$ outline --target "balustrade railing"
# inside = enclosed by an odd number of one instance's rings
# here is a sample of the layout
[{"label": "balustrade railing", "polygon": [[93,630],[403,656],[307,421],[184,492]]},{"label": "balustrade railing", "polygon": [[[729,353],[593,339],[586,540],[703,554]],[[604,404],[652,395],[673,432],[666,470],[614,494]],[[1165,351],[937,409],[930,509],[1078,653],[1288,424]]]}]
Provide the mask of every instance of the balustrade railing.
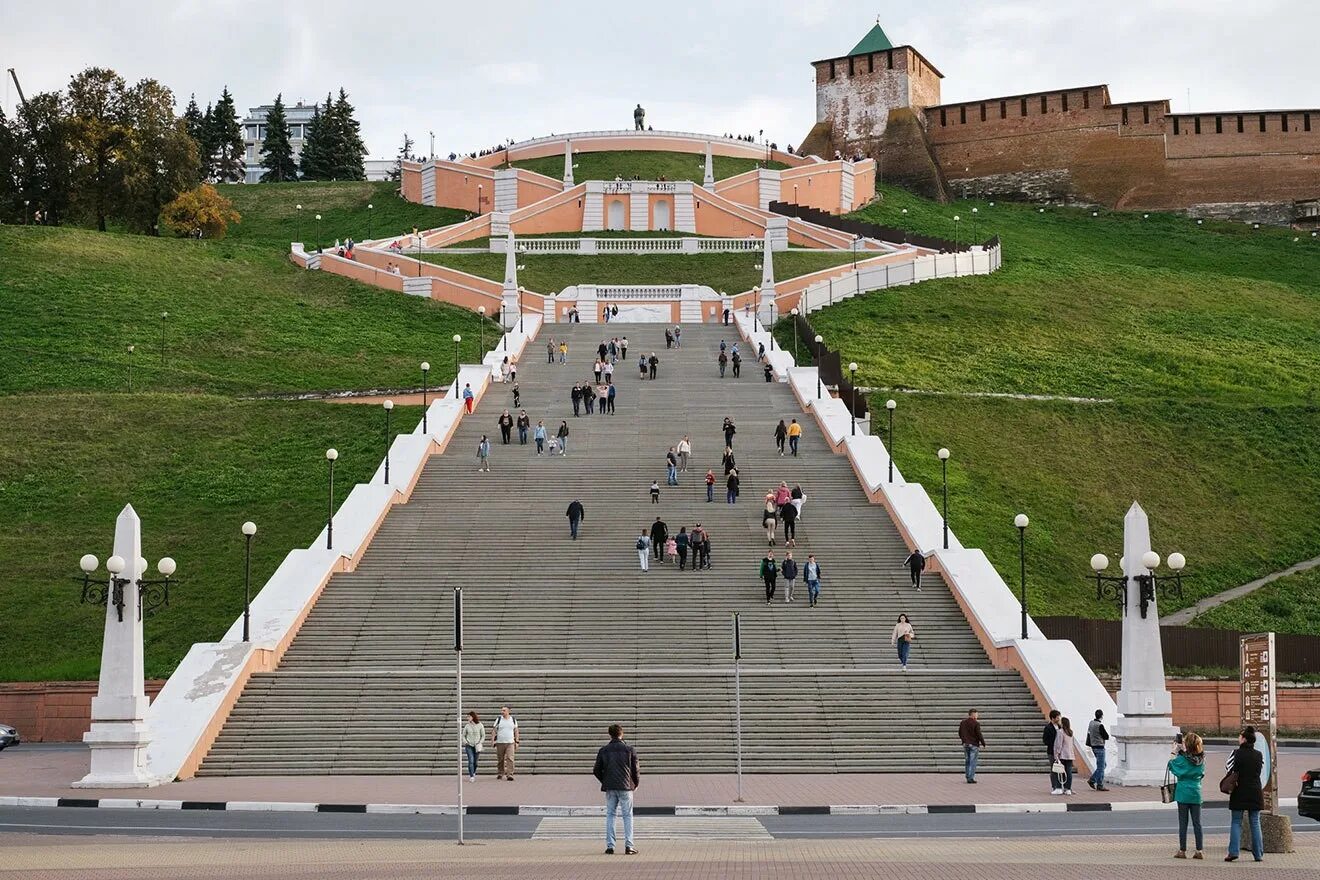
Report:
[{"label": "balustrade railing", "polygon": [[520,254],[581,254],[590,255],[602,253],[657,254],[696,253],[726,253],[757,252],[763,249],[764,244],[762,238],[710,238],[689,236],[660,238],[639,237],[599,238],[592,237],[574,238],[535,238],[517,239],[516,246]]}]

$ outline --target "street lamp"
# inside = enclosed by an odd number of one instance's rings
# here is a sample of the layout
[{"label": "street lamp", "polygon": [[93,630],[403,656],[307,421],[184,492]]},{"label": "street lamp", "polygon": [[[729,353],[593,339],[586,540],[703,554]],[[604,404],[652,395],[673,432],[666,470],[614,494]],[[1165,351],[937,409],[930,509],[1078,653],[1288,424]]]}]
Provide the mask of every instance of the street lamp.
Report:
[{"label": "street lamp", "polygon": [[296,204],[296,212],[295,231],[297,239],[301,240],[301,219],[303,207],[301,204]]},{"label": "street lamp", "polygon": [[387,486],[390,481],[390,457],[389,453],[390,449],[390,426],[392,411],[394,407],[394,402],[390,399],[386,399],[383,404],[383,408],[385,412],[385,430],[384,443],[385,447],[384,466],[384,482]]},{"label": "street lamp", "polygon": [[328,505],[327,528],[327,549],[333,549],[332,539],[333,535],[334,491],[334,466],[339,454],[333,447],[326,450],[325,456],[328,466]]},{"label": "street lamp", "polygon": [[823,336],[818,334],[813,338],[817,349],[816,354],[817,378],[817,400],[821,399],[822,395],[822,385],[820,371],[823,356],[822,352]]},{"label": "street lamp", "polygon": [[322,217],[319,213],[315,215],[316,225],[316,239],[317,237],[316,248],[317,252],[321,253],[321,223]]},{"label": "street lamp", "polygon": [[941,447],[936,454],[940,460],[942,465],[943,485],[943,510],[942,514],[943,526],[943,549],[949,549],[948,520],[948,494],[947,465],[950,455],[950,451],[946,448]]},{"label": "street lamp", "polygon": [[896,401],[893,399],[888,399],[885,405],[888,412],[888,481],[891,485],[893,481],[894,463],[893,465],[894,449],[893,439],[894,437],[894,412],[896,408]]},{"label": "street lamp", "polygon": [[479,351],[485,352],[484,343],[484,324],[486,312],[486,305],[482,305],[478,307],[479,321],[480,345]]},{"label": "street lamp", "polygon": [[856,408],[856,373],[859,365],[855,362],[850,362],[849,367],[850,372],[851,394],[851,435],[856,436],[856,423],[857,419]]},{"label": "street lamp", "polygon": [[1019,530],[1020,581],[1021,629],[1021,638],[1025,640],[1028,638],[1028,619],[1026,581],[1025,550],[1025,532],[1029,524],[1029,519],[1027,515],[1020,513],[1014,518],[1014,526]]},{"label": "street lamp", "polygon": [[852,268],[854,272],[856,271],[857,255],[858,248],[864,237],[860,234],[855,234],[852,244]]},{"label": "street lamp", "polygon": [[163,366],[166,358],[166,321],[169,316],[168,311],[162,311],[160,315],[161,321],[161,360]]},{"label": "street lamp", "polygon": [[138,574],[136,578],[122,577],[128,564],[123,557],[115,555],[106,559],[106,568],[109,576],[104,581],[91,578],[100,562],[94,554],[85,554],[80,558],[79,565],[83,575],[74,579],[82,581],[81,604],[113,605],[116,609],[118,621],[122,623],[125,604],[125,588],[131,585],[137,587],[139,598],[139,614],[144,617],[154,613],[158,608],[169,605],[169,587],[179,582],[171,579],[176,570],[175,560],[170,557],[162,557],[158,563],[158,570],[164,577],[159,580],[148,580],[144,578],[148,568],[146,560],[141,558],[137,560]]},{"label": "street lamp", "polygon": [[978,218],[979,210],[976,206],[971,209],[972,217],[972,226],[971,243],[975,243],[977,238],[976,233],[976,222]]},{"label": "street lamp", "polygon": [[428,410],[427,402],[428,384],[428,376],[430,368],[429,362],[423,361],[420,366],[422,374],[423,432],[425,434],[429,433],[428,428],[428,420],[427,416]]},{"label": "street lamp", "polygon": [[477,215],[480,216],[482,212],[483,194],[484,186],[478,183]]},{"label": "street lamp", "polygon": [[132,377],[132,356],[135,350],[135,345],[131,344],[127,346],[128,361],[127,362],[127,374],[128,390],[130,394],[133,390]]},{"label": "street lamp", "polygon": [[458,400],[460,396],[458,384],[459,372],[459,347],[462,338],[460,334],[454,334],[452,338],[454,345],[454,353],[455,375],[454,383],[455,399]]},{"label": "street lamp", "polygon": [[799,313],[799,309],[795,307],[790,311],[793,321],[794,355],[794,361],[796,365],[799,361],[798,350],[798,343],[797,320]]},{"label": "street lamp", "polygon": [[28,217],[29,213],[30,200],[26,199],[25,198],[24,203],[25,210],[24,211],[24,226],[28,225]]},{"label": "street lamp", "polygon": [[524,302],[525,287],[520,285],[518,289],[519,297],[519,332],[524,333],[523,316],[525,311]]},{"label": "street lamp", "polygon": [[[1139,590],[1140,612],[1143,619],[1147,617],[1149,605],[1155,601],[1158,593],[1162,593],[1168,598],[1181,600],[1183,595],[1181,578],[1186,562],[1185,556],[1177,551],[1168,555],[1167,564],[1173,576],[1161,578],[1156,572],[1161,562],[1159,554],[1153,551],[1146,551],[1139,562],[1149,572],[1131,577]],[[1096,578],[1097,602],[1107,599],[1117,601],[1126,613],[1129,579],[1124,573],[1117,576],[1108,576],[1101,574],[1108,566],[1108,559],[1104,554],[1096,553],[1090,560]],[[1125,558],[1120,560],[1120,568],[1125,567]]]},{"label": "street lamp", "polygon": [[422,236],[415,228],[414,233],[416,249],[417,275],[420,279],[422,275],[422,262],[421,258],[422,250]]},{"label": "street lamp", "polygon": [[367,206],[368,213],[367,222],[368,231],[366,239],[371,240],[372,220],[372,212],[374,208],[373,204],[369,203]]},{"label": "street lamp", "polygon": [[251,551],[252,541],[257,531],[257,525],[251,521],[245,521],[240,528],[245,538],[245,578],[243,625],[243,635],[242,640],[246,642],[250,641],[250,587]]},{"label": "street lamp", "polygon": [[954,215],[953,219],[955,235],[954,239],[955,251],[959,248],[959,229],[960,215]]}]

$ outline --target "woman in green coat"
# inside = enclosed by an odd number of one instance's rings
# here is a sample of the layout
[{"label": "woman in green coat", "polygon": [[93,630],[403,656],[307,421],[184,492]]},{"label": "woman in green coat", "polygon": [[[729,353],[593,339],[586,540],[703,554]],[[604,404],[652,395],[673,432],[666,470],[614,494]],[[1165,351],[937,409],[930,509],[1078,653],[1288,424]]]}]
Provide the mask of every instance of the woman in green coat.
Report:
[{"label": "woman in green coat", "polygon": [[1195,845],[1194,859],[1203,859],[1203,832],[1201,820],[1202,792],[1201,787],[1205,772],[1203,742],[1201,737],[1194,733],[1187,733],[1174,751],[1168,763],[1168,771],[1177,781],[1174,798],[1178,806],[1179,828],[1179,849],[1174,858],[1187,859],[1186,848],[1189,818],[1194,831]]}]

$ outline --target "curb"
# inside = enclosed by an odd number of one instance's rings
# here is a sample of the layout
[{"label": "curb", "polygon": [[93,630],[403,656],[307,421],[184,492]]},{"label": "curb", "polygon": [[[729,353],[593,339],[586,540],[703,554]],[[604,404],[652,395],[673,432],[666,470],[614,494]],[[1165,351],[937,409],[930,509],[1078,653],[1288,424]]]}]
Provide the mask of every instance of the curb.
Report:
[{"label": "curb", "polygon": [[[1150,801],[1125,802],[1053,801],[1040,803],[973,804],[856,804],[834,805],[721,805],[637,806],[634,811],[638,816],[724,816],[998,814],[1110,812],[1173,810],[1177,805]],[[161,799],[24,797],[0,796],[0,807],[133,809],[158,810],[257,812],[291,812],[456,815],[459,809],[454,804],[363,804],[302,802],[194,801]],[[502,815],[536,817],[604,817],[604,807],[599,805],[560,806],[556,805],[473,805],[464,807],[464,815]],[[1205,801],[1203,807],[1227,809],[1228,801]],[[1297,798],[1280,798],[1279,807],[1297,807]]]}]

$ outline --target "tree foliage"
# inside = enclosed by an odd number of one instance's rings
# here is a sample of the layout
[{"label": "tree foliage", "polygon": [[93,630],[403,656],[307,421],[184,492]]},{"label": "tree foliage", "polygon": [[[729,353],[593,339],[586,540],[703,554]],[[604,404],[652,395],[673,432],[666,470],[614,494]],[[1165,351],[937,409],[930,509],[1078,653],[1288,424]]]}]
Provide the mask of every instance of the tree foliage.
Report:
[{"label": "tree foliage", "polygon": [[266,134],[262,142],[261,149],[263,154],[261,164],[266,170],[261,177],[261,182],[280,182],[296,180],[298,169],[293,157],[290,129],[287,120],[281,94],[278,94],[266,117]]},{"label": "tree foliage", "polygon": [[360,126],[354,116],[354,109],[348,100],[346,92],[340,88],[337,99],[328,94],[324,105],[316,105],[313,117],[308,127],[302,153],[301,168],[304,180],[365,180],[364,158],[367,150],[360,136]]},{"label": "tree foliage", "polygon": [[125,82],[115,71],[102,68],[89,68],[72,78],[67,92],[73,159],[73,195],[78,208],[94,222],[98,230],[105,231],[107,218],[121,207],[125,194],[125,149],[130,129]]},{"label": "tree foliage", "polygon": [[179,193],[196,185],[199,179],[197,145],[187,130],[187,118],[175,118],[173,93],[155,80],[145,79],[134,86],[126,96],[127,113],[132,124],[126,148],[125,200],[121,214],[128,226],[135,231],[157,234],[157,222],[163,207],[176,198]]},{"label": "tree foliage", "polygon": [[403,140],[397,155],[396,160],[390,172],[389,179],[393,181],[397,181],[401,180],[402,168],[402,162],[406,160],[410,161],[414,158],[412,153],[414,145],[413,139],[405,132],[403,136]]},{"label": "tree foliage", "polygon": [[240,223],[240,216],[229,199],[219,194],[213,185],[202,184],[181,194],[163,208],[161,218],[177,237],[196,237],[200,231],[201,237],[212,239],[223,239],[230,223]]},{"label": "tree foliage", "polygon": [[242,182],[246,174],[245,144],[234,100],[226,86],[212,113],[211,133],[215,146],[213,176],[216,181],[221,183]]}]

